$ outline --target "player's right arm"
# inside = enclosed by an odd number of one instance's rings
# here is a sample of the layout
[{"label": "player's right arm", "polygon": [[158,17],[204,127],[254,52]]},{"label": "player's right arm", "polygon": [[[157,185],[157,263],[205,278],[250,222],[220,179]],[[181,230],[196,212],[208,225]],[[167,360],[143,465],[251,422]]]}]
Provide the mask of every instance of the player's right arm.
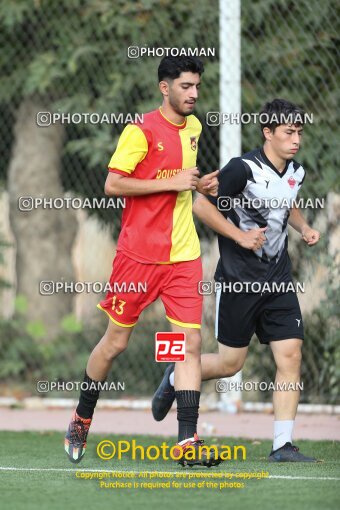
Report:
[{"label": "player's right arm", "polygon": [[118,141],[117,148],[110,161],[109,166],[109,173],[107,177],[104,190],[106,195],[111,196],[133,196],[172,191],[177,192],[196,189],[199,179],[199,172],[197,168],[190,168],[183,171],[168,179],[139,179],[131,177],[137,165],[146,157],[148,150],[148,144],[145,136],[142,130],[136,125],[127,125]]},{"label": "player's right arm", "polygon": [[191,168],[183,171],[168,179],[138,179],[129,177],[125,177],[119,174],[111,172],[108,174],[105,185],[105,194],[109,196],[130,196],[145,195],[154,193],[174,191],[178,192],[196,189],[199,180],[198,178],[199,172],[197,168]]},{"label": "player's right arm", "polygon": [[258,249],[262,246],[266,239],[263,233],[266,229],[266,227],[262,228],[252,229],[248,231],[243,231],[227,220],[217,208],[214,204],[213,204],[204,196],[200,195],[195,201],[193,205],[193,212],[202,222],[219,234],[231,239],[244,248],[256,251]]},{"label": "player's right arm", "polygon": [[[252,229],[248,231],[243,231],[227,220],[217,207],[217,199],[213,197],[206,198],[205,196],[200,195],[198,199],[194,202],[193,209],[194,214],[204,223],[218,233],[226,237],[231,239],[244,248],[256,251],[262,246],[266,239],[264,233],[267,227]],[[218,197],[230,197],[236,196],[243,191],[247,183],[247,174],[242,164],[240,167],[238,158],[234,158],[219,172],[219,184]]]}]

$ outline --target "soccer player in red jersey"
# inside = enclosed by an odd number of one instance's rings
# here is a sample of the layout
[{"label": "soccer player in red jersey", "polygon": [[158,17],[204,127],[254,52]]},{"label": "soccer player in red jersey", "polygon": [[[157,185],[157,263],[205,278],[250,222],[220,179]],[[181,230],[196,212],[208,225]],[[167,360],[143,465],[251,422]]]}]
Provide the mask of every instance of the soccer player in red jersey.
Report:
[{"label": "soccer player in red jersey", "polygon": [[[160,296],[168,319],[174,332],[186,332],[186,361],[176,364],[175,383],[179,429],[178,448],[183,451],[189,446],[202,444],[196,434],[200,394],[201,372],[200,364],[202,297],[197,291],[198,283],[202,278],[202,270],[199,241],[194,224],[192,212],[192,191],[196,190],[206,195],[216,195],[218,186],[217,171],[200,178],[196,165],[198,142],[202,128],[198,119],[192,114],[199,94],[200,78],[203,71],[203,62],[193,57],[165,57],[158,67],[159,87],[163,97],[161,108],[143,115],[143,123],[129,124],[124,130],[109,164],[109,171],[105,186],[105,193],[110,196],[125,196],[126,202],[110,281],[112,289],[98,306],[109,318],[107,330],[90,355],[86,369],[84,382],[88,383],[88,389],[81,389],[80,399],[65,438],[65,449],[71,462],[79,462],[85,453],[87,436],[99,394],[98,383],[105,380],[111,368],[113,360],[126,349],[131,334],[141,312]],[[138,282],[146,282],[148,291],[134,293],[114,292],[116,287],[123,288],[132,283],[138,288]],[[194,463],[205,465],[219,464],[220,459],[211,459],[204,455]]]}]

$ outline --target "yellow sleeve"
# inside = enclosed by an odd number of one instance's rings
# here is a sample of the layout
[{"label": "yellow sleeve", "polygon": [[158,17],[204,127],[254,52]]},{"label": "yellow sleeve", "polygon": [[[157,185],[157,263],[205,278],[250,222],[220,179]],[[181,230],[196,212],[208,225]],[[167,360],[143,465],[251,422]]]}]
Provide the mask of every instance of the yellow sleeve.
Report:
[{"label": "yellow sleeve", "polygon": [[130,174],[134,171],[136,166],[144,159],[148,151],[148,144],[145,136],[142,130],[138,126],[129,124],[124,129],[119,139],[117,147],[109,163],[109,168],[116,169]]}]

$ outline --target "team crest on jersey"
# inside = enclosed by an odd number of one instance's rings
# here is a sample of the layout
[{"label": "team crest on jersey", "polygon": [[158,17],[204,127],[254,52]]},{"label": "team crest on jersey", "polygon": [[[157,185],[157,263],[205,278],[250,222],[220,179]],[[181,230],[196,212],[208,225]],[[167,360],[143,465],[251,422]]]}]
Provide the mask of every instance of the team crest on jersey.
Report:
[{"label": "team crest on jersey", "polygon": [[197,147],[197,140],[195,136],[194,137],[190,137],[191,150],[196,151]]},{"label": "team crest on jersey", "polygon": [[291,176],[288,180],[288,182],[289,186],[293,189],[296,183],[296,180],[292,177]]}]

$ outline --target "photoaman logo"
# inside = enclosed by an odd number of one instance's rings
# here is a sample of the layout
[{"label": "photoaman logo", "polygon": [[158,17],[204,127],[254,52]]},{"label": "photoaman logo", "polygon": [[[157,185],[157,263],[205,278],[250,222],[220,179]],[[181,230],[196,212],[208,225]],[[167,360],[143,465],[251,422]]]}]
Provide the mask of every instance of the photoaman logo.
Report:
[{"label": "photoaman logo", "polygon": [[243,445],[237,445],[233,446],[227,445],[215,446],[201,445],[196,448],[193,446],[188,446],[185,452],[178,445],[170,446],[164,441],[160,446],[154,445],[150,445],[146,447],[137,443],[134,438],[132,441],[120,440],[116,443],[106,439],[97,444],[96,450],[98,457],[106,461],[113,459],[120,460],[126,455],[133,460],[143,460],[147,459],[153,461],[160,459],[177,461],[183,458],[187,460],[201,459],[205,455],[215,459],[219,458],[224,461],[235,460],[246,460],[246,447]]}]

